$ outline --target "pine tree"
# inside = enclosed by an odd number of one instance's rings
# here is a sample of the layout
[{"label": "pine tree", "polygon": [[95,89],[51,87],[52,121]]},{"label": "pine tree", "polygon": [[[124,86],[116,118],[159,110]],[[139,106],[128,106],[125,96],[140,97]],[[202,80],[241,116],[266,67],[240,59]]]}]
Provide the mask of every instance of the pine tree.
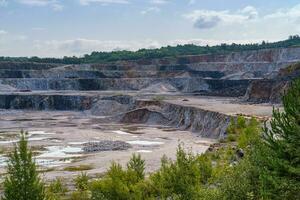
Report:
[{"label": "pine tree", "polygon": [[130,160],[127,164],[128,173],[134,173],[135,176],[137,180],[135,181],[137,182],[144,179],[145,175],[145,160],[142,159],[140,154],[133,154]]},{"label": "pine tree", "polygon": [[36,164],[32,157],[32,151],[28,147],[28,143],[26,139],[26,134],[22,131],[20,136],[20,140],[16,146],[13,152],[9,155],[9,159],[7,165],[7,176],[4,182],[4,193],[3,200],[45,200],[44,185],[41,180],[39,176],[36,168],[37,168]]},{"label": "pine tree", "polygon": [[271,198],[276,199],[295,199],[300,193],[299,189],[300,187],[300,78],[299,80],[294,81],[290,88],[283,97],[283,102],[284,110],[282,113],[279,109],[274,109],[273,114],[273,118],[270,124],[271,128],[270,129],[265,126],[264,137],[264,142],[265,146],[259,155],[262,169],[264,169],[262,175],[262,182],[266,187],[264,192],[267,196],[272,195]]}]

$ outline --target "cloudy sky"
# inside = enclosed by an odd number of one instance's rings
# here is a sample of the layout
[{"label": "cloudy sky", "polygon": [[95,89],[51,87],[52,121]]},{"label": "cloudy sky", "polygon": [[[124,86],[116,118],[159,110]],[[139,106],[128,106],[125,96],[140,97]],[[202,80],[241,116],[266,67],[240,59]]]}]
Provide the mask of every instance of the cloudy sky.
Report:
[{"label": "cloudy sky", "polygon": [[152,48],[171,45],[191,43],[203,45],[234,42],[239,43],[284,40],[290,35],[300,34],[300,0],[294,0],[0,0],[0,56],[24,56],[61,57],[65,55],[81,55],[95,51],[107,51],[124,49],[131,50],[136,50],[140,48]]}]

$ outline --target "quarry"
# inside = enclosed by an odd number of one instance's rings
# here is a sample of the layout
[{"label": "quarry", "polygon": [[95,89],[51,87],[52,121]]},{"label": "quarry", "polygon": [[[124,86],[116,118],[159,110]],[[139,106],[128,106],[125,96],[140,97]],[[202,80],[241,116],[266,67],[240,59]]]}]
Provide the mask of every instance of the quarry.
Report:
[{"label": "quarry", "polygon": [[231,119],[241,115],[251,118],[255,117],[262,121],[268,120],[272,115],[273,107],[280,108],[280,97],[294,77],[299,76],[299,70],[291,72],[284,70],[289,66],[300,61],[300,48],[282,48],[251,51],[245,51],[237,53],[188,56],[182,56],[175,58],[149,59],[130,61],[121,61],[103,64],[81,64],[75,65],[30,63],[24,62],[0,62],[0,174],[5,174],[6,153],[10,151],[17,141],[20,130],[28,131],[28,140],[34,151],[36,161],[44,172],[44,176],[48,179],[59,177],[71,178],[79,173],[69,167],[88,166],[87,173],[91,176],[96,176],[104,172],[113,160],[125,164],[133,153],[139,153],[146,161],[146,171],[151,172],[159,168],[162,155],[174,158],[178,143],[183,143],[184,147],[196,153],[203,153],[213,144],[226,136],[226,129]]}]

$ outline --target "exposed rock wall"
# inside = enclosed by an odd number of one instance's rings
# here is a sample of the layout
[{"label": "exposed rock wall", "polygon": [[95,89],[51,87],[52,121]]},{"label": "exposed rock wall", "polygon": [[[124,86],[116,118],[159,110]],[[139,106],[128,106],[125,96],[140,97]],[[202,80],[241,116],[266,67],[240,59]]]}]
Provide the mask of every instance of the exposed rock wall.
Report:
[{"label": "exposed rock wall", "polygon": [[64,90],[87,91],[96,90],[100,91],[107,90],[136,90],[153,91],[160,92],[160,90],[154,88],[164,85],[176,92],[191,93],[196,93],[202,95],[231,96],[244,96],[251,81],[259,79],[273,79],[278,73],[280,69],[289,64],[300,60],[300,48],[289,48],[287,49],[275,49],[267,50],[249,51],[220,55],[207,55],[185,56],[174,58],[152,59],[147,60],[125,61],[103,64],[66,65],[52,64],[26,63],[22,63],[0,62],[0,81],[2,85],[0,89],[5,87],[5,89],[34,91],[37,90]]},{"label": "exposed rock wall", "polygon": [[148,87],[155,84],[160,83],[165,83],[169,84],[174,87],[179,91],[186,93],[200,93],[206,95],[235,96],[240,96],[244,95],[246,91],[249,84],[249,80],[228,80],[214,79],[192,78],[125,78],[115,79],[111,78],[103,79],[41,79],[43,78],[35,79],[34,78],[28,79],[15,79],[17,78],[9,79],[2,79],[2,84],[9,85],[17,89],[22,90],[78,90],[82,91],[105,90],[140,90]]},{"label": "exposed rock wall", "polygon": [[120,121],[124,123],[153,124],[171,126],[178,128],[182,130],[186,130],[191,131],[198,135],[203,137],[214,138],[223,138],[225,133],[231,117],[227,115],[220,113],[215,112],[193,107],[173,104],[164,102],[152,101],[137,101],[135,105],[136,109],[122,115]]},{"label": "exposed rock wall", "polygon": [[86,110],[91,108],[93,100],[93,98],[84,96],[58,95],[4,95],[0,94],[0,109],[19,109],[42,110]]},{"label": "exposed rock wall", "polygon": [[275,103],[279,103],[281,102],[281,98],[284,93],[288,88],[292,80],[293,80],[300,77],[300,63],[296,63],[298,64],[291,65],[288,67],[280,70],[279,75],[274,78],[275,79],[270,79],[254,80],[250,85],[246,93],[245,98],[248,102],[263,103],[268,102]]},{"label": "exposed rock wall", "polygon": [[0,62],[0,69],[18,70],[22,69],[25,70],[47,70],[53,68],[55,68],[61,66],[61,64],[48,64],[50,63],[45,64],[41,63],[27,62]]}]

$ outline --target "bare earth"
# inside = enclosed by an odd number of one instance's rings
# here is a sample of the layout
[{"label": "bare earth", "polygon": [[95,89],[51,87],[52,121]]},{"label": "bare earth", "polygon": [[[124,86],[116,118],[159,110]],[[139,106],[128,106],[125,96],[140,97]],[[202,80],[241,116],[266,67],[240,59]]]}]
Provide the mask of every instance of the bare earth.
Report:
[{"label": "bare earth", "polygon": [[[17,139],[16,134],[22,129],[29,132],[29,141],[37,153],[36,160],[45,168],[52,169],[45,173],[45,179],[52,179],[58,176],[62,176],[66,178],[71,178],[80,172],[73,172],[65,171],[64,168],[68,166],[90,165],[93,169],[89,170],[88,174],[92,176],[105,172],[112,161],[117,161],[124,165],[129,159],[132,153],[140,153],[146,161],[146,168],[149,173],[159,168],[160,164],[160,160],[163,155],[174,158],[177,146],[180,142],[184,143],[185,148],[189,149],[196,153],[204,153],[210,145],[216,141],[200,137],[190,132],[177,130],[173,128],[158,126],[138,125],[118,124],[114,123],[104,124],[101,120],[102,116],[94,116],[87,113],[89,112],[38,111],[0,110],[0,150],[10,148]],[[270,117],[272,113],[272,105],[246,105],[238,103],[233,103],[233,99],[209,97],[191,97],[186,101],[182,101],[182,97],[178,97],[166,102],[200,108],[230,115],[240,114],[249,115],[253,115],[261,117]],[[132,145],[132,149],[121,151],[108,151],[92,153],[88,153],[82,152],[83,143],[94,141],[103,141],[101,140],[120,141],[124,141]],[[0,174],[5,172],[5,156],[0,154]]]}]

